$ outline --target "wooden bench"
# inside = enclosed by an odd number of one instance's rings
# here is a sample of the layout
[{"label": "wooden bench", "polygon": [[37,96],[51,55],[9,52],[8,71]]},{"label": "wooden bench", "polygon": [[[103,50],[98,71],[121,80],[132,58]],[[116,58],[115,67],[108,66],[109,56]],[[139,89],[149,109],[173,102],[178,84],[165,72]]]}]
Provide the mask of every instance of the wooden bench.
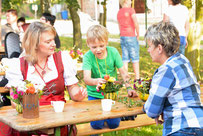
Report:
[{"label": "wooden bench", "polygon": [[[135,117],[135,120],[131,121],[132,120],[128,121],[121,121],[119,127],[114,129],[110,129],[107,127],[98,130],[91,128],[90,123],[78,124],[77,126],[78,132],[77,136],[83,136],[96,134],[100,134],[110,132],[121,130],[128,129],[132,128],[145,126],[155,124],[155,123],[154,119],[149,118],[146,114],[141,114],[143,115],[138,115],[136,119]],[[203,104],[203,90],[201,87],[201,93],[200,98],[201,96],[201,101]]]},{"label": "wooden bench", "polygon": [[8,93],[10,90],[9,89],[4,87],[0,87],[0,93]]},{"label": "wooden bench", "polygon": [[102,128],[104,129],[98,129],[98,130],[91,128],[90,123],[78,124],[77,127],[78,131],[77,136],[83,136],[97,134],[105,133],[115,131],[127,129],[138,127],[150,125],[155,124],[155,123],[154,119],[149,118],[146,114],[141,114],[143,115],[138,115],[136,119],[135,117],[135,120],[123,121],[121,121],[119,127],[114,129],[110,129],[107,127]]}]

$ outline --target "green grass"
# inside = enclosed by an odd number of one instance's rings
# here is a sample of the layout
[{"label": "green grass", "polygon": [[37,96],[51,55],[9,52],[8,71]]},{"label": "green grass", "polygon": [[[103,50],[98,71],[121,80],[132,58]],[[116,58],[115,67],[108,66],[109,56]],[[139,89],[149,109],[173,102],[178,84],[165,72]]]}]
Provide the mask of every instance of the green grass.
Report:
[{"label": "green grass", "polygon": [[162,136],[162,130],[163,128],[160,124],[159,126],[153,125],[149,125],[151,126],[147,126],[135,128],[124,130],[122,130],[114,132],[104,133],[103,136],[110,136],[114,135],[119,136],[124,136],[126,132],[126,135],[129,136]]}]

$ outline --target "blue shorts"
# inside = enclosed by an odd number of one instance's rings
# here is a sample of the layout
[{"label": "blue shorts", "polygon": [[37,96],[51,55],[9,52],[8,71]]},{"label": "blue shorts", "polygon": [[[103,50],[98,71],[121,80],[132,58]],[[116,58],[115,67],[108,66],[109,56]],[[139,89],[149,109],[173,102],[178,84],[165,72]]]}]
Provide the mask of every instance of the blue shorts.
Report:
[{"label": "blue shorts", "polygon": [[186,37],[184,36],[180,36],[180,40],[179,53],[183,54],[184,56],[185,52],[186,40]]},{"label": "blue shorts", "polygon": [[[94,129],[102,129],[104,126],[104,122],[106,122],[109,128],[112,129],[117,128],[119,126],[120,122],[120,118],[113,118],[111,119],[107,119],[103,120],[95,121],[90,122],[91,127]],[[88,96],[88,100],[93,100],[98,99],[100,98],[96,98],[94,97]]]},{"label": "blue shorts", "polygon": [[123,62],[130,62],[130,59],[134,64],[134,62],[138,62],[139,60],[139,44],[136,37],[120,37],[121,42],[120,40],[120,42],[122,50],[122,58]]}]

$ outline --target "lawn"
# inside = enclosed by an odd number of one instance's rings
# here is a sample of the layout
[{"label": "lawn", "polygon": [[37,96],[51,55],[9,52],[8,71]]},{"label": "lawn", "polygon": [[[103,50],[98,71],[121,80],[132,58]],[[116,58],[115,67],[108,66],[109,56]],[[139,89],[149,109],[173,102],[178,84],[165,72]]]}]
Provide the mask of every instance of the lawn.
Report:
[{"label": "lawn", "polygon": [[[147,135],[154,136],[161,136],[162,134],[162,127],[160,124],[159,126],[153,125],[149,125],[151,126],[140,127],[131,129],[108,133],[103,134],[103,136],[112,136],[112,134],[120,136],[124,136],[125,131],[128,136],[149,136]],[[140,76],[143,77],[147,76],[151,78],[154,72],[159,66],[159,64],[157,63],[152,62],[151,58],[147,51],[147,48],[144,46],[140,46]],[[62,46],[61,48],[64,49],[71,49],[73,46],[72,38],[66,37],[60,37],[61,42]],[[109,42],[109,46],[113,46],[113,47],[117,48],[121,55],[121,50],[120,43],[114,42]],[[83,46],[82,50],[85,52],[89,50],[89,49],[86,44],[86,42],[87,41],[83,40]],[[133,72],[132,65],[130,62],[129,67],[129,72]],[[201,65],[200,63],[200,69],[202,72],[203,67],[202,63]],[[203,54],[203,50],[201,50],[201,57]],[[130,77],[133,79],[133,76]]]}]

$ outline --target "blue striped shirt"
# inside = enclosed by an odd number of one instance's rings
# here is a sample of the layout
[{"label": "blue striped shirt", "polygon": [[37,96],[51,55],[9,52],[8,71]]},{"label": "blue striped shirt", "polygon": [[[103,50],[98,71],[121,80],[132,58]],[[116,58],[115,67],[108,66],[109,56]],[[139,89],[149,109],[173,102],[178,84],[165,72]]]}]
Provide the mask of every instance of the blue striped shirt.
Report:
[{"label": "blue striped shirt", "polygon": [[163,134],[164,136],[175,132],[183,128],[194,127],[203,128],[203,106],[200,99],[200,87],[194,74],[190,63],[186,57],[181,54],[177,53],[172,56],[168,58],[168,60],[155,71],[152,81],[150,91],[150,95],[144,106],[144,109],[147,115],[152,118],[157,118],[162,112],[164,115]]}]

